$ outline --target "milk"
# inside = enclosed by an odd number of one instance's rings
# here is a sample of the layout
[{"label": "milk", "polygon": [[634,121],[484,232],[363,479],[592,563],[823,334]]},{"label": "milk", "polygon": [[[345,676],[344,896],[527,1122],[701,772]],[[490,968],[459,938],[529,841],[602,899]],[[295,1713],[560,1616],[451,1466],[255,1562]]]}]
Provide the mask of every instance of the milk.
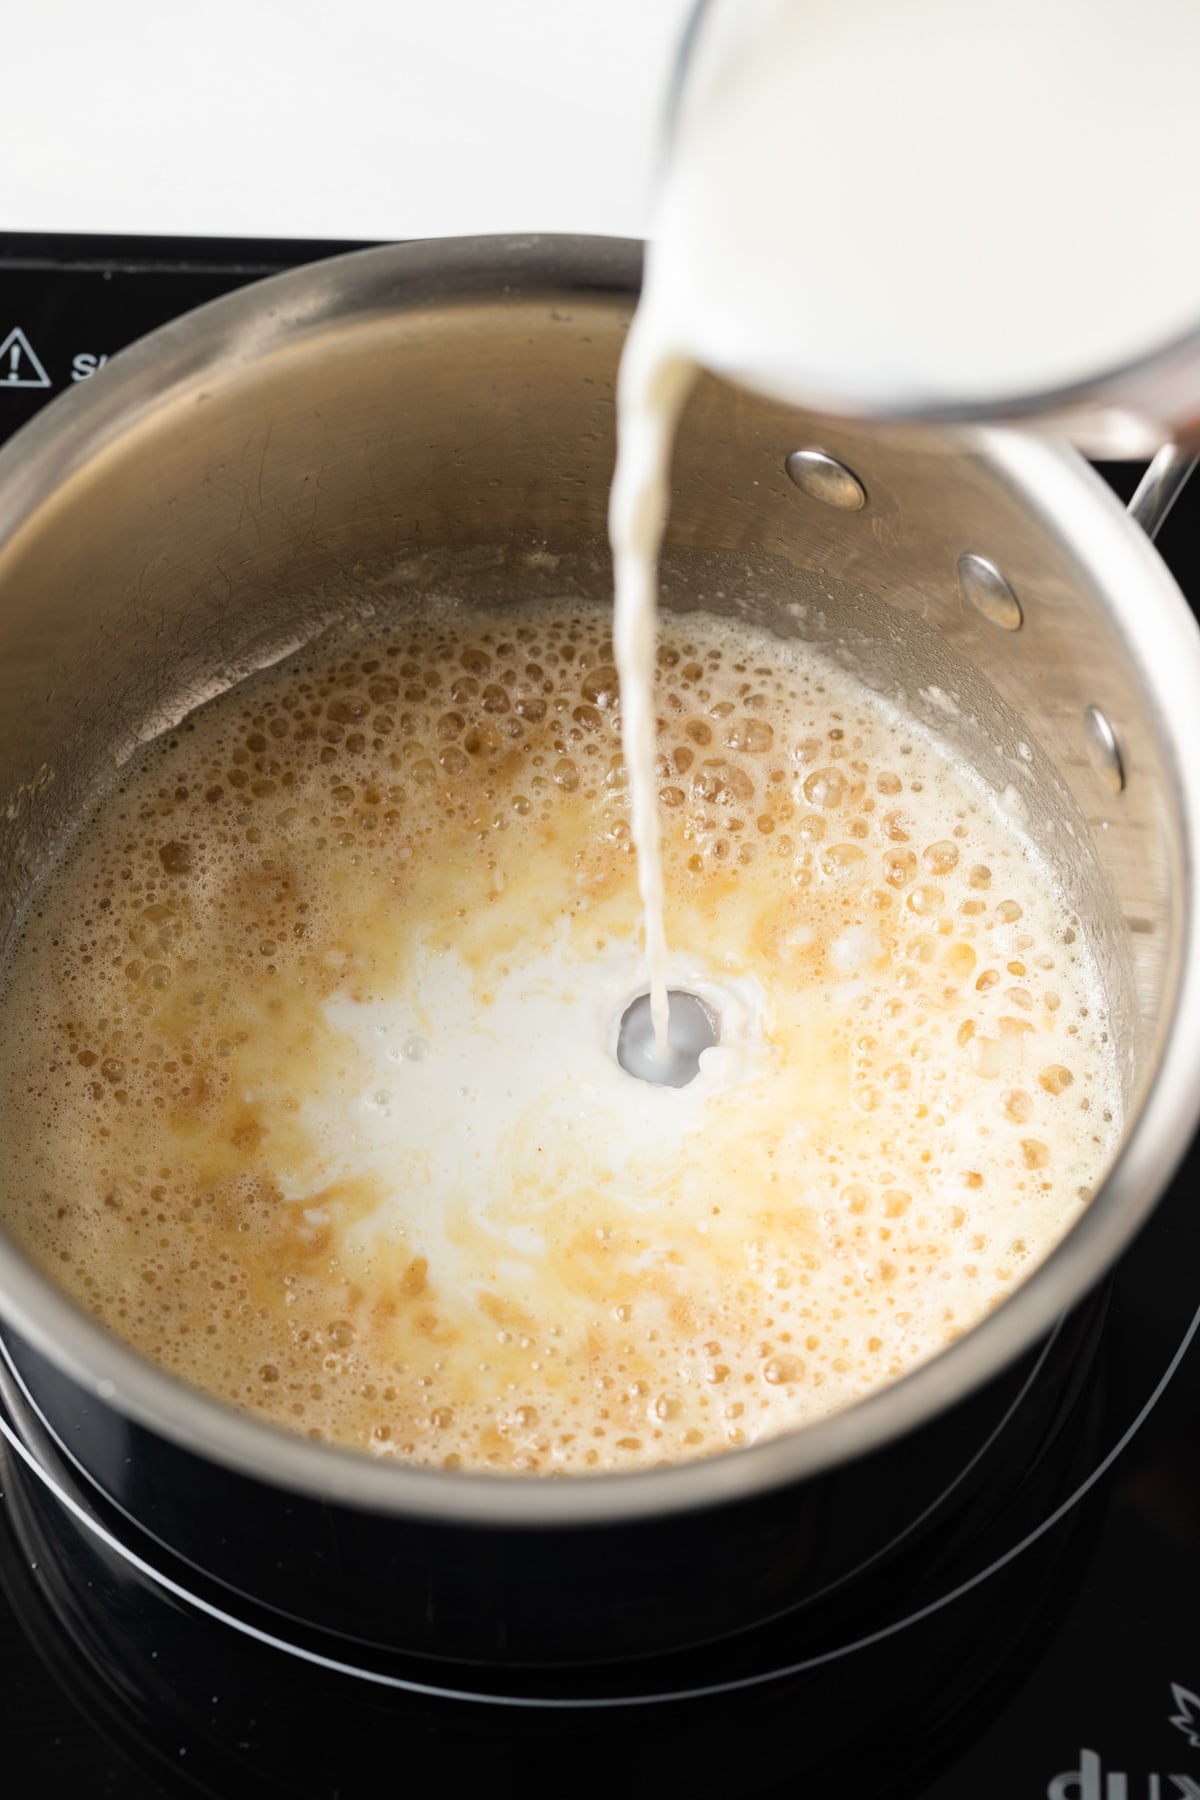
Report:
[{"label": "milk", "polygon": [[1014,0],[995,10],[948,0],[851,0],[832,8],[783,0],[733,7],[719,0],[708,10],[671,138],[647,262],[646,301],[663,355],[681,356],[804,405],[867,413],[1012,398],[1103,374],[1200,325],[1200,236],[1192,229],[1195,72],[1200,63],[1200,11],[1187,0],[1152,0],[1134,16],[1115,0]]},{"label": "milk", "polygon": [[654,764],[656,751],[655,673],[657,548],[666,511],[670,451],[678,417],[695,372],[686,359],[663,355],[660,340],[639,321],[628,338],[618,385],[619,455],[610,497],[610,531],[614,568],[614,649],[622,686],[622,741],[629,782],[631,823],[644,917],[645,961],[650,992],[655,1054],[660,1061],[669,1060],[667,950]]},{"label": "milk", "polygon": [[609,512],[615,578],[616,650],[625,699],[624,736],[645,921],[646,963],[660,1056],[667,1056],[664,928],[652,775],[654,583],[674,428],[697,366],[806,406],[874,416],[1010,400],[1105,373],[1200,325],[1200,234],[1190,229],[1195,71],[1200,65],[1200,9],[1183,0],[1159,0],[1139,13],[1133,38],[1127,8],[1106,0],[1016,0],[991,13],[955,0],[852,0],[834,7],[770,0],[732,6],[719,0],[703,13],[671,131],[639,308],[622,361],[618,391],[619,453]]}]

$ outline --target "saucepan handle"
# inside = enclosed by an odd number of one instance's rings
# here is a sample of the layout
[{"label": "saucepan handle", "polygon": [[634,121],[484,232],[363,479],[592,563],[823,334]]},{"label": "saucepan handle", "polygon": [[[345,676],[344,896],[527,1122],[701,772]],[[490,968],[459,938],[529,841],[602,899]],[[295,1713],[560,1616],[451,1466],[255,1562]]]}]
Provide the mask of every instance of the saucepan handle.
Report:
[{"label": "saucepan handle", "polygon": [[1152,541],[1156,538],[1176,500],[1196,467],[1200,457],[1192,448],[1169,442],[1159,450],[1148,466],[1129,504],[1128,512]]}]

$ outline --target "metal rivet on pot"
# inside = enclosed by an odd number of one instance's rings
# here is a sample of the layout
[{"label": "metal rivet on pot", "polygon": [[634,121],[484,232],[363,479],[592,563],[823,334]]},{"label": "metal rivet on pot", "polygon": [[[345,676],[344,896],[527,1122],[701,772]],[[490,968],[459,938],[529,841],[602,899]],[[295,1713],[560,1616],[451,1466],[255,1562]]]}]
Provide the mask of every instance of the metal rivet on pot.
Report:
[{"label": "metal rivet on pot", "polygon": [[1125,785],[1125,768],[1116,735],[1107,717],[1101,709],[1093,705],[1084,710],[1083,721],[1093,765],[1111,791],[1119,794]]},{"label": "metal rivet on pot", "polygon": [[866,505],[867,495],[865,487],[849,468],[826,453],[817,449],[794,450],[786,457],[785,470],[792,482],[811,499],[845,510],[860,510]]},{"label": "metal rivet on pot", "polygon": [[957,568],[962,597],[990,622],[1008,631],[1019,630],[1023,622],[1022,609],[1011,587],[999,569],[991,561],[972,553],[964,553],[959,558]]}]

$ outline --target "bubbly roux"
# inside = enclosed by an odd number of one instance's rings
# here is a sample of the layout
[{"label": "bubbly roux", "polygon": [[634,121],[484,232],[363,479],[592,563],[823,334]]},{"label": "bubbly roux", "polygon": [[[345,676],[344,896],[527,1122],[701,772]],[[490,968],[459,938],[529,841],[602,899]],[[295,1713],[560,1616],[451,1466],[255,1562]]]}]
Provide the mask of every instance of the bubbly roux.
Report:
[{"label": "bubbly roux", "polygon": [[442,1466],[573,1472],[632,1468],[743,1444],[838,1409],[956,1338],[1021,1280],[1076,1217],[1114,1146],[1117,1109],[1100,980],[1051,878],[984,791],[882,703],[804,647],[695,616],[669,621],[658,639],[657,772],[671,983],[701,992],[722,1016],[722,1039],[684,1090],[634,1081],[613,1056],[622,1007],[645,983],[609,618],[573,603],[483,615],[429,600],[381,626],[336,635],[199,710],[107,799],[45,892],[11,967],[0,1050],[5,1223],[63,1286],[113,1331],[188,1381],[286,1427],[378,1454]]}]

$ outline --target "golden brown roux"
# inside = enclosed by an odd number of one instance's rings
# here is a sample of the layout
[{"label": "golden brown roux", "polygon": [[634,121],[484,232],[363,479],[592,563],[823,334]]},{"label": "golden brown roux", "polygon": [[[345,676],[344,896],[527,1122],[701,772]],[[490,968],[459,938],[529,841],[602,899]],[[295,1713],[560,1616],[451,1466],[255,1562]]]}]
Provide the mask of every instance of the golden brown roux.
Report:
[{"label": "golden brown roux", "polygon": [[[491,1161],[445,1183],[446,1136],[374,1137],[360,1156],[337,1138],[339,1120],[376,1120],[364,1035],[343,1026],[418,1005],[451,972],[484,1020],[505,1010],[522,983],[560,966],[584,983],[614,954],[634,957],[639,925],[606,619],[565,607],[476,616],[448,604],[323,643],[200,710],[111,796],[43,896],[12,967],[0,1061],[6,1223],[61,1283],[110,1328],[185,1378],[294,1430],[433,1464],[568,1471],[633,1466],[738,1444],[840,1406],[955,1337],[1020,1279],[1073,1218],[1107,1157],[1117,1126],[1100,991],[1089,959],[1045,874],[935,750],[806,652],[694,617],[665,625],[660,650],[660,788],[671,944],[765,995],[758,1046],[729,1081],[619,1138],[580,1124],[570,1091],[512,1114]],[[398,1068],[439,1050],[439,1018],[408,1030]],[[638,1085],[617,1071],[592,1108],[597,1118]]]}]

